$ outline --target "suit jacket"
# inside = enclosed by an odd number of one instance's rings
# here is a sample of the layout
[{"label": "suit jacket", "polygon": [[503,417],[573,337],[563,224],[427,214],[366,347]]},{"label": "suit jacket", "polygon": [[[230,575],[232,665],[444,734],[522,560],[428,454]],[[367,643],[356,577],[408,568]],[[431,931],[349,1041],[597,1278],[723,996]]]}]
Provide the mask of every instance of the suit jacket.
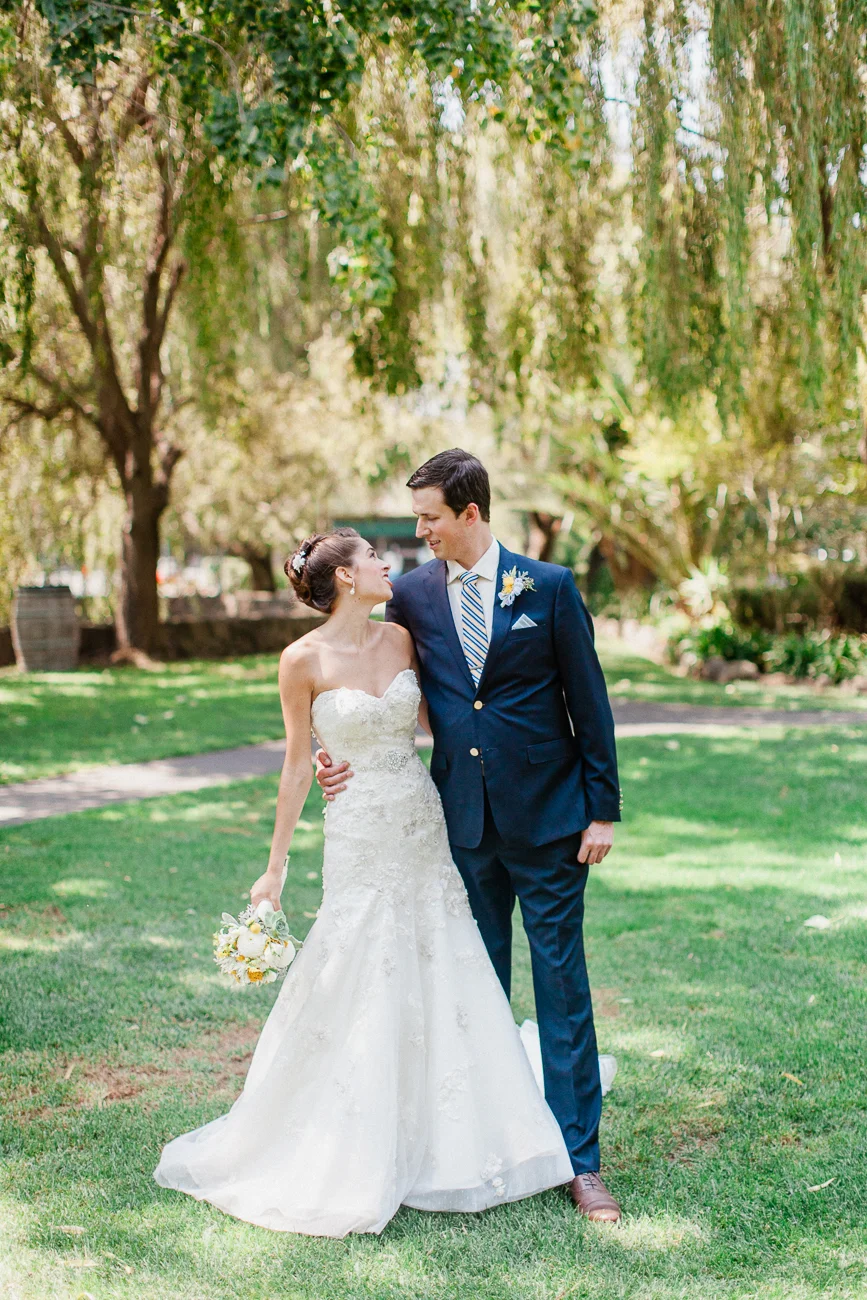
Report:
[{"label": "suit jacket", "polygon": [[[602,671],[594,647],[592,622],[569,570],[511,553],[501,546],[497,590],[499,594],[504,572],[515,566],[533,579],[535,590],[525,591],[505,609],[495,598],[492,633],[483,674],[475,687],[454,623],[446,591],[447,564],[437,559],[398,578],[385,617],[406,627],[415,641],[434,739],[431,773],[440,793],[452,844],[473,849],[482,841],[486,792],[497,828],[507,845],[538,846],[584,829],[593,820],[620,820],[620,808],[613,721]],[[524,615],[534,626],[513,627]]]}]

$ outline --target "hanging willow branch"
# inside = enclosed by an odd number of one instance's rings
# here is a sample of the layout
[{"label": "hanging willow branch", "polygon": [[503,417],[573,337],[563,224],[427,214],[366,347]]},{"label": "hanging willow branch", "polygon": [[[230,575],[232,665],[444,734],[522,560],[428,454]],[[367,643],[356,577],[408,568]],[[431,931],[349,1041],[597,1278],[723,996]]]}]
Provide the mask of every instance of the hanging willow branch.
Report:
[{"label": "hanging willow branch", "polygon": [[[804,398],[818,404],[829,385],[853,376],[857,350],[863,344],[862,297],[867,287],[867,252],[865,248],[867,107],[866,8],[862,0],[717,0],[701,9],[682,0],[660,5],[647,0],[643,15],[643,52],[636,89],[639,106],[633,117],[637,207],[643,228],[636,328],[648,371],[670,398],[709,381],[731,407],[744,399],[744,371],[755,348],[765,309],[782,310],[799,340],[797,367]],[[685,123],[679,111],[685,105],[702,120]]]}]

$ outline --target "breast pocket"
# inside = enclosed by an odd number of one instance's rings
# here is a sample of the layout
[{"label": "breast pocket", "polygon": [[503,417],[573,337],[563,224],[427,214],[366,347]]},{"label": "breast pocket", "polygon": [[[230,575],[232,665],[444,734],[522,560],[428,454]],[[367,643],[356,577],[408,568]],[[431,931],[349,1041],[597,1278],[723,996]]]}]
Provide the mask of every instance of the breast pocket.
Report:
[{"label": "breast pocket", "polygon": [[546,621],[535,620],[531,626],[517,626],[513,623],[509,631],[507,640],[511,643],[516,643],[548,638],[548,629]]}]

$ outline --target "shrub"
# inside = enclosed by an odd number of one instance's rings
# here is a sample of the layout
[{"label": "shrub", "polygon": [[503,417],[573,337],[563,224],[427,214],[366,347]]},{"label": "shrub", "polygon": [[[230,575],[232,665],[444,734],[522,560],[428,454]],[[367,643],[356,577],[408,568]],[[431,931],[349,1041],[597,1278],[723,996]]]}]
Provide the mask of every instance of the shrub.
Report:
[{"label": "shrub", "polygon": [[784,637],[775,639],[765,658],[767,669],[774,671],[781,671],[798,678],[813,679],[825,676],[838,683],[867,670],[867,638],[846,635],[834,636],[826,632],[791,633]]},{"label": "shrub", "polygon": [[848,632],[867,634],[867,572],[827,564],[793,576],[781,585],[733,586],[725,598],[736,624],[743,627],[757,626],[781,634],[791,625],[829,627]]},{"label": "shrub", "polygon": [[689,631],[673,638],[669,648],[673,658],[680,659],[687,655],[691,656],[692,661],[705,662],[712,658],[721,658],[728,661],[747,660],[763,667],[764,657],[772,644],[771,636],[761,629],[746,630],[729,623],[719,623],[708,627]]},{"label": "shrub", "polygon": [[793,677],[808,680],[827,677],[836,684],[867,671],[867,636],[845,635],[834,636],[828,631],[791,632],[783,636],[773,637],[761,629],[744,629],[728,622],[676,634],[669,643],[669,653],[673,660],[694,663],[716,658],[727,660],[750,660],[766,671],[779,671]]}]

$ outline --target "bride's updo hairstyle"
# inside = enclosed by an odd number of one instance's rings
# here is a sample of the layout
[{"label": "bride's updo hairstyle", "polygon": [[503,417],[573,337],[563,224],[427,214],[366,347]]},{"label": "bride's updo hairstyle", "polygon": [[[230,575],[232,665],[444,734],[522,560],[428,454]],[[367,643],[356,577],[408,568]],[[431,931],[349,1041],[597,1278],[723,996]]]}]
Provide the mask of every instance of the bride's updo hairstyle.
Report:
[{"label": "bride's updo hairstyle", "polygon": [[298,548],[285,562],[284,569],[298,599],[304,604],[322,613],[331,613],[339,594],[338,584],[335,575],[337,567],[351,567],[361,538],[357,530],[346,527],[327,534],[314,533],[304,540]]}]

